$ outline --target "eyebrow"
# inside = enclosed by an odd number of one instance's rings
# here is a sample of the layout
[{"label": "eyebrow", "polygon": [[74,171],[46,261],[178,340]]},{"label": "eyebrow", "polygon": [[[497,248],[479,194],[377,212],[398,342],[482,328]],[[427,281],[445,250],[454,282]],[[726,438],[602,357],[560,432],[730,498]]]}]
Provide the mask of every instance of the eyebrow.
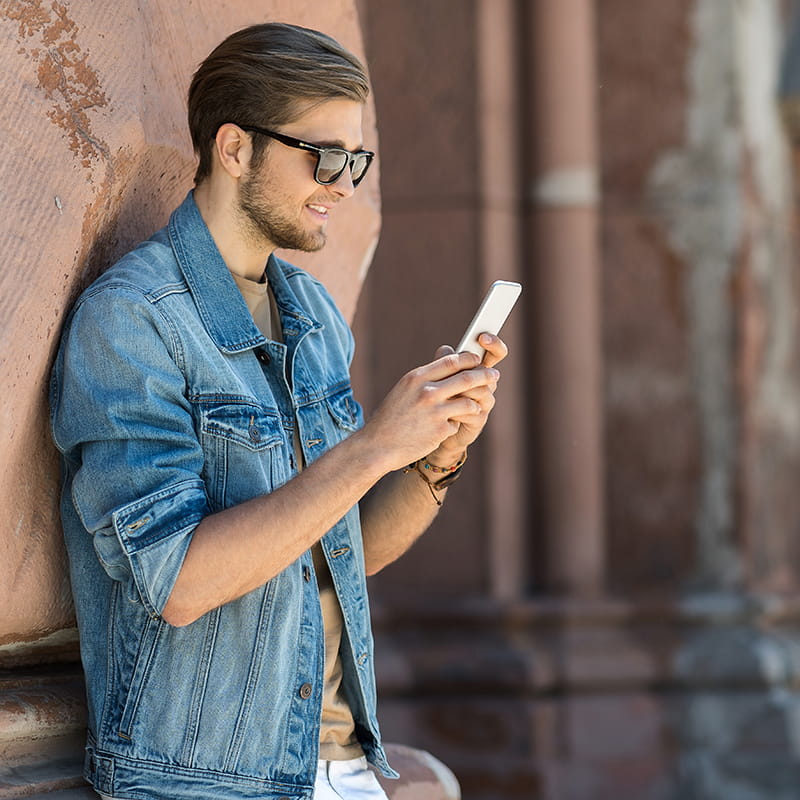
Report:
[{"label": "eyebrow", "polygon": [[356,149],[350,150],[342,140],[329,140],[320,142],[318,141],[313,141],[306,139],[301,139],[302,141],[306,141],[319,147],[333,147],[355,153],[359,152],[363,150],[363,141]]}]

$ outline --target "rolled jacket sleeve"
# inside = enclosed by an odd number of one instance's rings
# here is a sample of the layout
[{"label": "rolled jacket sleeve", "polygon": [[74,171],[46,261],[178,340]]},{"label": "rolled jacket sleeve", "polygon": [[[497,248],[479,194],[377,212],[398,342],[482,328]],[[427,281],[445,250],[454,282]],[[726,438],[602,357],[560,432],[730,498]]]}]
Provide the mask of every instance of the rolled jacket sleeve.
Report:
[{"label": "rolled jacket sleeve", "polygon": [[151,301],[134,287],[111,284],[87,295],[73,312],[62,341],[51,387],[51,417],[54,438],[72,478],[70,499],[87,533],[92,536],[96,554],[110,578],[127,583],[130,595],[139,598],[151,615],[159,615],[167,602],[189,546],[193,530],[210,509],[202,477],[203,454],[195,432],[181,361],[182,350],[176,333]]}]

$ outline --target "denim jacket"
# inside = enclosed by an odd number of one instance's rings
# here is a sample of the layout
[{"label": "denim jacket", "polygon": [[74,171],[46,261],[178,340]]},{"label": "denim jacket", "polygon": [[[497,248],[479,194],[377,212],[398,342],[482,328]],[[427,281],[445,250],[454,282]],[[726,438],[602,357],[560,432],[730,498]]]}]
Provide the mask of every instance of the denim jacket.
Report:
[{"label": "denim jacket", "polygon": [[[349,329],[322,285],[303,271],[271,256],[267,270],[280,315],[285,343],[268,340],[258,330],[190,194],[164,228],[119,261],[83,293],[68,319],[51,379],[51,422],[65,475],[61,508],[87,684],[89,726],[84,774],[99,792],[123,799],[310,798],[317,763],[323,672],[322,618],[310,551],[260,588],[180,629],[169,625],[161,616],[197,524],[207,515],[274,490],[297,473],[293,443],[295,425],[307,464],[362,425],[361,409],[353,398],[348,375],[354,345]],[[346,631],[343,640],[344,690],[353,710],[357,732],[368,759],[387,775],[395,775],[385,760],[376,719],[373,654],[358,507],[354,508],[321,539],[342,608]]]}]

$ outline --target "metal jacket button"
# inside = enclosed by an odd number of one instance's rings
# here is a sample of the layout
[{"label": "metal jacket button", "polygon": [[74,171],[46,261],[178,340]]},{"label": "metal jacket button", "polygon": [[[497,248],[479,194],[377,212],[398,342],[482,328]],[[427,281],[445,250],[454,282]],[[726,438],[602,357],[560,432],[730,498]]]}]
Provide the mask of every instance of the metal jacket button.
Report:
[{"label": "metal jacket button", "polygon": [[303,575],[304,579],[306,582],[310,582],[311,578],[311,570],[309,566],[305,565],[303,568]]},{"label": "metal jacket button", "polygon": [[259,442],[261,439],[261,434],[258,428],[254,426],[251,426],[248,431],[250,439],[254,442]]},{"label": "metal jacket button", "polygon": [[263,364],[269,364],[271,360],[269,353],[263,349],[259,349],[256,353],[257,359]]},{"label": "metal jacket button", "polygon": [[304,683],[300,688],[299,693],[302,699],[307,699],[311,696],[312,692],[312,687],[310,683]]}]

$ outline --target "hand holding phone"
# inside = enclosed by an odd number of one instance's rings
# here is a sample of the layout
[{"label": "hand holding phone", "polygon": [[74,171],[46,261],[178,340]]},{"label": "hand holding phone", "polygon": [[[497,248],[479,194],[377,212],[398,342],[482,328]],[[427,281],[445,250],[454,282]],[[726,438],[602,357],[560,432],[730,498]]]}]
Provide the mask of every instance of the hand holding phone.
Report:
[{"label": "hand holding phone", "polygon": [[483,332],[497,335],[521,293],[522,287],[519,283],[510,281],[498,280],[491,285],[478,310],[456,349],[456,352],[471,352],[482,357],[485,351],[483,347],[478,343],[478,338]]}]

